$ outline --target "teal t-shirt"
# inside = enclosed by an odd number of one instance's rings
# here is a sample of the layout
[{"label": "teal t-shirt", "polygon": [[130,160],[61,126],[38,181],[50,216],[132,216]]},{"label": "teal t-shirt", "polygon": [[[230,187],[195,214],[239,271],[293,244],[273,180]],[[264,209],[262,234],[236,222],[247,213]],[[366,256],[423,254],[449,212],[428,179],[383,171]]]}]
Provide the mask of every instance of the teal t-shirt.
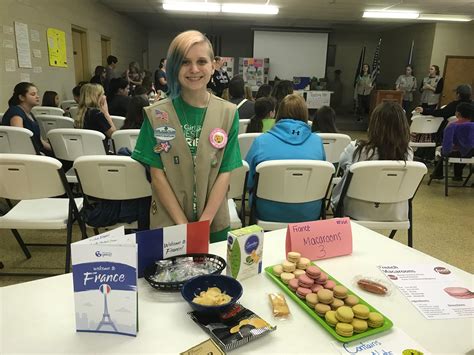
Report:
[{"label": "teal t-shirt", "polygon": [[[183,132],[191,152],[193,159],[196,156],[206,108],[200,108],[188,105],[180,96],[172,101],[174,107],[178,115]],[[163,164],[159,153],[153,152],[157,142],[154,136],[154,131],[149,121],[145,116],[136,145],[132,157],[134,159],[155,168],[164,169]],[[242,162],[238,140],[239,118],[238,111],[236,111],[231,128],[228,135],[228,141],[224,151],[223,158],[219,171],[219,173],[229,172],[241,166]],[[211,243],[227,239],[227,232],[231,229],[227,228],[224,230],[212,233],[210,237]]]}]

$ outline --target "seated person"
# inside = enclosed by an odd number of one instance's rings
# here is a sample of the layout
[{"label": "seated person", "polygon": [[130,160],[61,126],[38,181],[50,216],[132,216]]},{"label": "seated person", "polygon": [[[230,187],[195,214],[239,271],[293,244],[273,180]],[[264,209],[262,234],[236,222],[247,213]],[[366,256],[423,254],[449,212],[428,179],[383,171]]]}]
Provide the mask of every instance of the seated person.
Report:
[{"label": "seated person", "polygon": [[45,91],[43,95],[42,104],[42,106],[51,107],[59,107],[59,97],[56,91]]},{"label": "seated person", "polygon": [[[465,157],[469,158],[473,156],[474,150],[474,103],[461,102],[457,107],[456,112],[456,121],[449,123],[445,129],[442,147],[442,157]],[[452,181],[462,181],[462,174],[465,164],[453,164],[454,176]],[[443,179],[443,160],[441,159],[436,166],[431,176],[434,179]]]},{"label": "seated person", "polygon": [[254,106],[254,102],[249,100],[245,98],[245,84],[243,79],[239,76],[234,76],[230,81],[228,89],[229,89],[230,100],[229,101],[237,105],[238,110],[240,119],[251,119],[255,115]]},{"label": "seated person", "polygon": [[[308,110],[304,99],[296,93],[285,97],[282,101],[277,116],[275,125],[266,133],[255,139],[245,160],[249,163],[248,187],[252,197],[255,181],[256,168],[259,163],[271,160],[294,159],[319,160],[325,160],[325,154],[321,138],[316,135],[312,134],[308,123]],[[283,222],[297,222],[312,221],[320,215],[323,202],[319,200],[306,203],[282,203],[260,199],[256,199],[256,211],[258,219]]]},{"label": "seated person", "polygon": [[49,143],[41,138],[39,125],[31,111],[33,107],[38,106],[40,101],[37,87],[33,83],[25,82],[21,82],[15,86],[13,94],[8,102],[9,107],[3,116],[1,124],[5,126],[11,126],[25,128],[33,132],[33,140],[36,150],[51,156],[52,153],[51,148]]},{"label": "seated person", "polygon": [[312,132],[325,133],[338,133],[338,131],[335,122],[336,116],[335,112],[331,107],[327,106],[323,106],[317,110],[316,116],[314,120],[311,128]]},{"label": "seated person", "polygon": [[111,138],[112,134],[116,129],[108,111],[108,107],[106,97],[104,94],[104,90],[102,86],[98,84],[85,84],[81,89],[81,94],[76,124],[77,128],[81,128],[95,130],[105,134],[107,138]]},{"label": "seated person", "polygon": [[125,117],[127,113],[128,106],[130,102],[131,98],[129,95],[129,85],[128,81],[122,78],[115,78],[111,80],[109,86],[108,97],[107,97],[109,113],[113,115]]},{"label": "seated person", "polygon": [[450,117],[455,116],[457,105],[463,102],[472,103],[472,90],[471,86],[466,84],[462,84],[457,87],[456,92],[456,100],[449,103],[442,108],[433,110],[427,110],[422,107],[416,107],[415,111],[423,115],[431,115],[437,117],[443,117],[444,120],[440,126],[436,135],[435,140],[438,144],[442,142],[443,135],[443,131],[447,124]]},{"label": "seated person", "polygon": [[275,106],[276,102],[274,98],[270,97],[261,97],[255,101],[255,105],[254,108],[255,112],[255,116],[251,118],[251,120],[247,128],[246,133],[265,133],[274,126],[275,122]]},{"label": "seated person", "polygon": [[121,129],[140,129],[142,125],[144,115],[143,108],[149,105],[149,101],[140,95],[136,96],[133,96],[130,101],[127,112],[125,121]]},{"label": "seated person", "polygon": [[[405,114],[402,108],[398,103],[389,102],[385,102],[378,105],[373,111],[369,122],[368,135],[368,139],[351,142],[345,149],[340,158],[339,165],[344,172],[343,178],[334,188],[331,200],[333,208],[337,207],[345,181],[351,165],[357,162],[372,160],[392,160],[413,161],[413,152],[409,145],[409,128]],[[344,206],[344,216],[348,216],[354,219],[377,221],[403,221],[408,219],[408,204],[404,202],[389,204],[382,203],[378,204],[354,199],[347,197],[343,200]]]}]

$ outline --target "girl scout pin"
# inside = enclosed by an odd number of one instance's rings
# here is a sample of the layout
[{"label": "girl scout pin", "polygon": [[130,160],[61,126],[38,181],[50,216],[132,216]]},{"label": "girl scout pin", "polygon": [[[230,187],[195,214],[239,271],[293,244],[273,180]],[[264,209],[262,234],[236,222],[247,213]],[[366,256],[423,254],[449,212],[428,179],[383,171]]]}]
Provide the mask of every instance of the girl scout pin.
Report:
[{"label": "girl scout pin", "polygon": [[228,139],[227,133],[222,129],[220,128],[216,128],[211,131],[209,138],[210,142],[213,147],[217,149],[221,149],[225,147],[227,143]]}]

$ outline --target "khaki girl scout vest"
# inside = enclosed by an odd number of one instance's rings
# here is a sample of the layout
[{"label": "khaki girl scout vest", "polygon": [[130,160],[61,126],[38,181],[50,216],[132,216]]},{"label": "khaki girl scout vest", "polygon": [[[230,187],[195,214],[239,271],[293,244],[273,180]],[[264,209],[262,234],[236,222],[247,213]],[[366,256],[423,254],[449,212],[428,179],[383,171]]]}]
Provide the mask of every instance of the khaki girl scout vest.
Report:
[{"label": "khaki girl scout vest", "polygon": [[[420,101],[423,103],[430,105],[438,104],[439,100],[440,94],[437,94],[430,90],[423,90],[422,93]],[[428,84],[432,86],[436,89],[438,83],[441,78],[440,76],[436,76],[432,78],[430,77],[424,77],[422,87],[426,84]]]},{"label": "khaki girl scout vest", "polygon": [[[167,179],[180,205],[189,221],[193,221],[193,186],[194,182],[193,171],[193,159],[171,99],[165,99],[145,108],[145,112],[154,130],[159,127],[167,126],[176,129],[176,137],[170,141],[171,147],[169,151],[160,153]],[[205,115],[197,149],[195,174],[196,178],[197,212],[198,219],[202,214],[209,194],[217,178],[221,164],[225,147],[221,149],[214,148],[211,144],[209,139],[211,132],[214,128],[221,128],[229,134],[236,111],[235,105],[215,96],[211,95],[208,107]],[[175,224],[164,206],[162,206],[153,188],[152,190],[152,207],[150,214],[150,229],[154,228],[170,226]],[[211,232],[216,232],[229,227],[229,216],[227,196],[222,202],[211,225]],[[167,119],[163,119],[163,112],[167,113]],[[156,204],[156,209],[152,208]],[[214,164],[210,163],[214,160]]]}]

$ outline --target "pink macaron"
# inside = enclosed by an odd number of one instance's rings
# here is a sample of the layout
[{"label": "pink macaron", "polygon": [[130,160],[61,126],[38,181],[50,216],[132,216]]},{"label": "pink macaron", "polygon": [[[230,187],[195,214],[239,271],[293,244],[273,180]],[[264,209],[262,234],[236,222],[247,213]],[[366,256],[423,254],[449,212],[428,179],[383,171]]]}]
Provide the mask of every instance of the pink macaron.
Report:
[{"label": "pink macaron", "polygon": [[314,293],[316,293],[320,290],[323,289],[323,286],[319,284],[315,284],[311,287],[311,291]]},{"label": "pink macaron", "polygon": [[332,280],[327,280],[325,284],[324,283],[324,288],[331,290],[333,290],[336,285],[336,283]]},{"label": "pink macaron", "polygon": [[299,282],[299,286],[307,288],[311,288],[313,286],[314,282],[315,281],[306,275],[302,275],[297,279]]},{"label": "pink macaron", "polygon": [[295,292],[299,286],[299,283],[297,278],[295,278],[291,279],[288,283],[288,286],[291,290]]},{"label": "pink macaron", "polygon": [[311,265],[306,268],[306,272],[307,276],[313,279],[318,279],[321,273],[321,271],[318,267],[314,265]]},{"label": "pink macaron", "polygon": [[318,279],[314,281],[317,283],[323,285],[328,281],[328,275],[323,272],[322,271]]},{"label": "pink macaron", "polygon": [[304,299],[307,297],[305,296],[311,293],[311,290],[309,288],[299,287],[298,288],[296,291],[296,294],[299,298]]}]

